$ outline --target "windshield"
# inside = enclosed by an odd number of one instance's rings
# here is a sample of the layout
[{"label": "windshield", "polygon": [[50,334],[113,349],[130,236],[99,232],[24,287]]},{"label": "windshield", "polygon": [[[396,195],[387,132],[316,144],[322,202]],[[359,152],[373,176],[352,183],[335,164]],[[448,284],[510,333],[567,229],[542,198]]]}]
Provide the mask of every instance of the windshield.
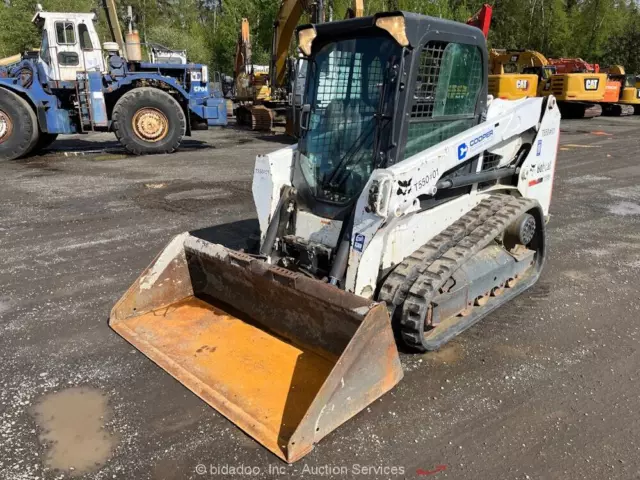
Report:
[{"label": "windshield", "polygon": [[380,36],[338,41],[325,45],[310,62],[310,74],[306,100],[310,107],[308,130],[304,131],[300,143],[300,154],[301,166],[305,179],[316,198],[337,203],[346,203],[360,193],[374,168],[373,148],[382,123],[389,120],[380,119],[377,115],[383,99],[387,103],[391,95],[384,81],[388,68],[400,59],[401,48],[392,40]]},{"label": "windshield", "polygon": [[634,75],[626,75],[625,78],[625,87],[629,88],[627,87],[635,88],[636,84],[636,76]]}]

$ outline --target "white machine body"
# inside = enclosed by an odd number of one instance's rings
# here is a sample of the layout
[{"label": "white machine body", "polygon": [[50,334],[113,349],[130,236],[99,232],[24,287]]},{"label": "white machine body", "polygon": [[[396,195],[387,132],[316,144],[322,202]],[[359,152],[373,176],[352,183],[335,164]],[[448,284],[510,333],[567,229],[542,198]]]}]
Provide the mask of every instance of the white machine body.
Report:
[{"label": "white machine body", "polygon": [[[538,200],[546,217],[549,213],[560,130],[560,113],[554,98],[527,98],[513,101],[490,98],[484,122],[390,167],[374,170],[357,201],[345,287],[347,291],[372,299],[382,271],[398,264],[439,233],[496,191],[507,191],[513,195]],[[517,186],[497,184],[479,191],[476,183],[470,193],[429,209],[421,209],[420,199],[435,195],[440,177],[467,159],[479,154],[478,170],[482,168],[483,159],[490,154],[500,158],[496,168],[505,168],[516,163],[516,154],[525,143],[532,146],[517,171],[518,181]],[[295,144],[266,155],[259,155],[256,160],[253,182],[253,192],[263,241],[270,220],[276,209],[282,188],[291,185],[296,148]],[[334,248],[338,243],[342,222],[322,218],[307,212],[296,212],[296,236]],[[372,209],[372,194],[375,198]]]}]

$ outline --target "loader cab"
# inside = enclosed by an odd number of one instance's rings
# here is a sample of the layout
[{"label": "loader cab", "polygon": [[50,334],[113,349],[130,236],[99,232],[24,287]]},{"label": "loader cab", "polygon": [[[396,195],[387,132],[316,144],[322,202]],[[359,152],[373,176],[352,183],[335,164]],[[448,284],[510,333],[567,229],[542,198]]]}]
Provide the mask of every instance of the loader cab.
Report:
[{"label": "loader cab", "polygon": [[308,59],[307,82],[300,121],[301,132],[293,180],[300,202],[316,215],[334,219],[345,219],[375,169],[390,166],[419,153],[479,123],[486,109],[488,60],[485,38],[477,28],[449,21],[406,12],[395,12],[348,20],[298,27],[300,50]]},{"label": "loader cab", "polygon": [[100,43],[94,24],[96,17],[95,13],[71,13],[45,12],[39,9],[34,16],[32,21],[39,29],[41,33],[41,44],[39,60],[48,78],[53,81],[75,81],[79,72],[95,71],[104,72],[105,66]]}]

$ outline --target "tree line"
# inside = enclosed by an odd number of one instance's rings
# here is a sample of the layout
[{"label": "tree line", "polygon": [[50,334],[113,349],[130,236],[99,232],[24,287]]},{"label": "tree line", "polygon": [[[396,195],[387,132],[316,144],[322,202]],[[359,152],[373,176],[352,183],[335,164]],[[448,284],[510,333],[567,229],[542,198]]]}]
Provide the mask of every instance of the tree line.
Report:
[{"label": "tree line", "polygon": [[[489,46],[495,48],[538,50],[548,57],[579,57],[605,67],[616,64],[625,66],[627,73],[640,73],[640,56],[636,54],[640,43],[640,12],[635,0],[494,0]],[[126,6],[131,5],[135,13],[135,26],[140,32],[143,41],[161,44],[174,49],[187,50],[190,61],[209,64],[213,69],[232,75],[235,47],[242,17],[250,19],[254,64],[269,64],[274,19],[279,6],[279,0],[127,0],[118,6],[122,27],[126,27]],[[98,30],[103,41],[112,41],[102,0],[0,0],[0,58],[39,47],[41,37],[30,22],[38,2],[48,11],[81,12],[95,11],[99,16]],[[365,0],[365,14],[398,9],[461,21],[465,21],[482,6],[483,0]],[[351,0],[325,0],[327,19],[342,20],[351,4]]]}]

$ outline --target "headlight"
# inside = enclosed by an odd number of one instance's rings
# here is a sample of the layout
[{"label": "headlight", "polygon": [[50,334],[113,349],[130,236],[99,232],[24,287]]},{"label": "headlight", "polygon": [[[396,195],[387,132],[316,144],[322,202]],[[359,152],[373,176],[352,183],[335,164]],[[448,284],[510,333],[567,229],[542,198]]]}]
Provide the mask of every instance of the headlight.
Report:
[{"label": "headlight", "polygon": [[406,47],[410,45],[406,35],[405,20],[402,15],[396,15],[394,16],[386,16],[377,18],[375,22],[376,26],[388,32],[401,46]]},{"label": "headlight", "polygon": [[298,42],[300,51],[307,57],[311,55],[312,42],[316,38],[317,34],[313,27],[309,27],[299,31],[298,34]]}]

